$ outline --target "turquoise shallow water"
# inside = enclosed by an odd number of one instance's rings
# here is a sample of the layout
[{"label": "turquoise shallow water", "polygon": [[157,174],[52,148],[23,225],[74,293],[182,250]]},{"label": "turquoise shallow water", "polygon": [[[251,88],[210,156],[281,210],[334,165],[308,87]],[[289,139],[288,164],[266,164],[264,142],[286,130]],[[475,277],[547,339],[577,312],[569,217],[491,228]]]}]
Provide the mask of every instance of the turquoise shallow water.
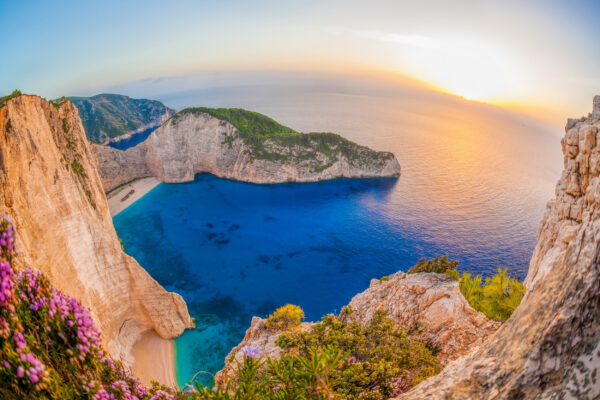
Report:
[{"label": "turquoise shallow water", "polygon": [[181,385],[201,370],[200,379],[206,384],[221,367],[225,356],[243,337],[253,315],[265,316],[287,302],[303,306],[309,320],[317,320],[325,313],[338,311],[357,293],[368,287],[369,280],[412,266],[420,257],[447,254],[459,261],[459,269],[490,276],[499,267],[507,267],[512,275],[524,277],[535,242],[536,229],[561,168],[559,136],[536,123],[482,107],[413,98],[386,98],[329,93],[309,93],[246,88],[195,93],[166,105],[178,108],[190,105],[239,106],[263,112],[294,128],[305,131],[334,131],[375,149],[394,151],[403,168],[401,179],[338,180],[307,184],[256,185],[224,180],[203,173],[187,184],[162,184],[114,218],[115,226],[129,253],[168,290],[182,294],[198,327],[176,339],[177,377]]}]

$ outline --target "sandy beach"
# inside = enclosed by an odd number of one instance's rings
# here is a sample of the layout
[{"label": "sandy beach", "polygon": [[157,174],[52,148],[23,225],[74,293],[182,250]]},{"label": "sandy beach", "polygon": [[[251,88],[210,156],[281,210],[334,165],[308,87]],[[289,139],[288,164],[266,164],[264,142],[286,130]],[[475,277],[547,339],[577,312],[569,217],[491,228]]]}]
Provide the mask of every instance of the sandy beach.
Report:
[{"label": "sandy beach", "polygon": [[154,380],[171,387],[177,388],[175,373],[174,344],[172,340],[163,339],[153,331],[148,331],[137,341],[132,350],[132,354],[135,360],[132,367],[133,375],[139,378],[144,385],[151,386],[151,381]]},{"label": "sandy beach", "polygon": [[148,177],[146,178],[138,179],[122,186],[108,193],[107,194],[108,205],[112,217],[113,217],[142,197],[160,183],[155,177]]}]

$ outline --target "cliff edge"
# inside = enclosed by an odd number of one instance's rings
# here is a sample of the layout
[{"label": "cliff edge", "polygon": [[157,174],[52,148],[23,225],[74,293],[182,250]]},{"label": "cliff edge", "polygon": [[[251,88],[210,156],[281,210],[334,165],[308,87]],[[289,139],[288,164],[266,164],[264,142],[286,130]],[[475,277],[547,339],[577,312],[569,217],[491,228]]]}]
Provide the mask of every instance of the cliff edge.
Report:
[{"label": "cliff edge", "polygon": [[163,338],[174,338],[193,325],[184,300],[177,294],[167,292],[139,266],[137,262],[123,252],[112,222],[96,166],[76,108],[70,101],[48,102],[36,96],[23,95],[10,99],[0,109],[0,212],[6,212],[12,219],[17,230],[17,268],[31,267],[45,273],[54,285],[66,294],[77,299],[89,309],[103,336],[103,344],[114,358],[123,360],[128,366],[134,362],[131,351],[135,343],[143,334],[154,331]]},{"label": "cliff edge", "polygon": [[556,197],[549,202],[538,231],[538,238],[525,283],[528,289],[520,305],[499,330],[476,351],[450,364],[438,375],[418,385],[399,399],[471,399],[475,398],[496,399],[596,399],[600,397],[600,381],[598,377],[600,365],[600,97],[594,98],[594,112],[587,117],[567,122],[565,137],[561,141],[564,157],[564,170],[556,188]]},{"label": "cliff edge", "polygon": [[185,109],[168,120],[145,141],[137,146],[123,151],[106,146],[94,145],[103,185],[106,192],[137,178],[153,176],[163,182],[191,182],[196,174],[206,172],[225,178],[261,184],[288,182],[310,182],[335,178],[398,177],[400,173],[400,166],[395,156],[388,152],[378,152],[352,142],[332,133],[312,133],[302,134],[283,126],[263,115],[240,109]]}]

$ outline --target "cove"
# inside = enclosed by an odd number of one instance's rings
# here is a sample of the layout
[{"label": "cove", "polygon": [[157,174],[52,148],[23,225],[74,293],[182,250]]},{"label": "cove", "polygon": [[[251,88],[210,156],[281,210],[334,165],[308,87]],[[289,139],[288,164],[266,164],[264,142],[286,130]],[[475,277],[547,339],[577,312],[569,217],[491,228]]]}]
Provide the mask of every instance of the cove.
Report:
[{"label": "cove", "polygon": [[[260,185],[231,181],[202,173],[193,182],[180,184],[161,184],[114,218],[115,227],[125,246],[125,251],[132,256],[166,289],[183,295],[197,328],[186,332],[176,340],[176,370],[179,384],[184,385],[197,371],[207,371],[197,376],[201,382],[210,383],[213,374],[222,367],[225,356],[242,339],[253,315],[265,317],[276,308],[287,303],[299,304],[305,311],[307,320],[317,320],[326,313],[337,312],[357,293],[367,288],[371,279],[409,268],[422,256],[446,254],[461,261],[460,269],[489,275],[513,255],[504,252],[505,246],[484,248],[455,240],[450,226],[446,236],[431,237],[425,227],[395,211],[399,207],[390,200],[403,179],[332,180],[317,183]],[[511,265],[510,274],[520,274],[524,265]]]}]

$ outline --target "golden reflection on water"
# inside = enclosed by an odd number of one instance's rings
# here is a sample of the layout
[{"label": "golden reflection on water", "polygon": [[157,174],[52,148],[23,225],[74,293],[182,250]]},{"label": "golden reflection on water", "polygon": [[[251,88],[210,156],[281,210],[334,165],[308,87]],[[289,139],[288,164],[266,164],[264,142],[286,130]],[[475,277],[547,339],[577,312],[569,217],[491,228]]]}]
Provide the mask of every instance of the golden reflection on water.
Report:
[{"label": "golden reflection on water", "polygon": [[284,124],[304,132],[331,131],[378,150],[392,151],[397,157],[402,167],[402,176],[386,196],[384,211],[389,216],[387,229],[400,231],[408,226],[414,227],[451,253],[454,246],[466,247],[476,253],[491,247],[518,249],[519,259],[514,262],[525,266],[535,243],[535,233],[547,201],[551,198],[562,167],[560,144],[563,127],[548,125],[495,107],[465,101],[451,96],[408,88],[405,93],[372,95],[283,88],[245,88],[210,92],[210,96],[199,93],[172,105],[178,107],[195,104],[244,107],[266,114]]}]

